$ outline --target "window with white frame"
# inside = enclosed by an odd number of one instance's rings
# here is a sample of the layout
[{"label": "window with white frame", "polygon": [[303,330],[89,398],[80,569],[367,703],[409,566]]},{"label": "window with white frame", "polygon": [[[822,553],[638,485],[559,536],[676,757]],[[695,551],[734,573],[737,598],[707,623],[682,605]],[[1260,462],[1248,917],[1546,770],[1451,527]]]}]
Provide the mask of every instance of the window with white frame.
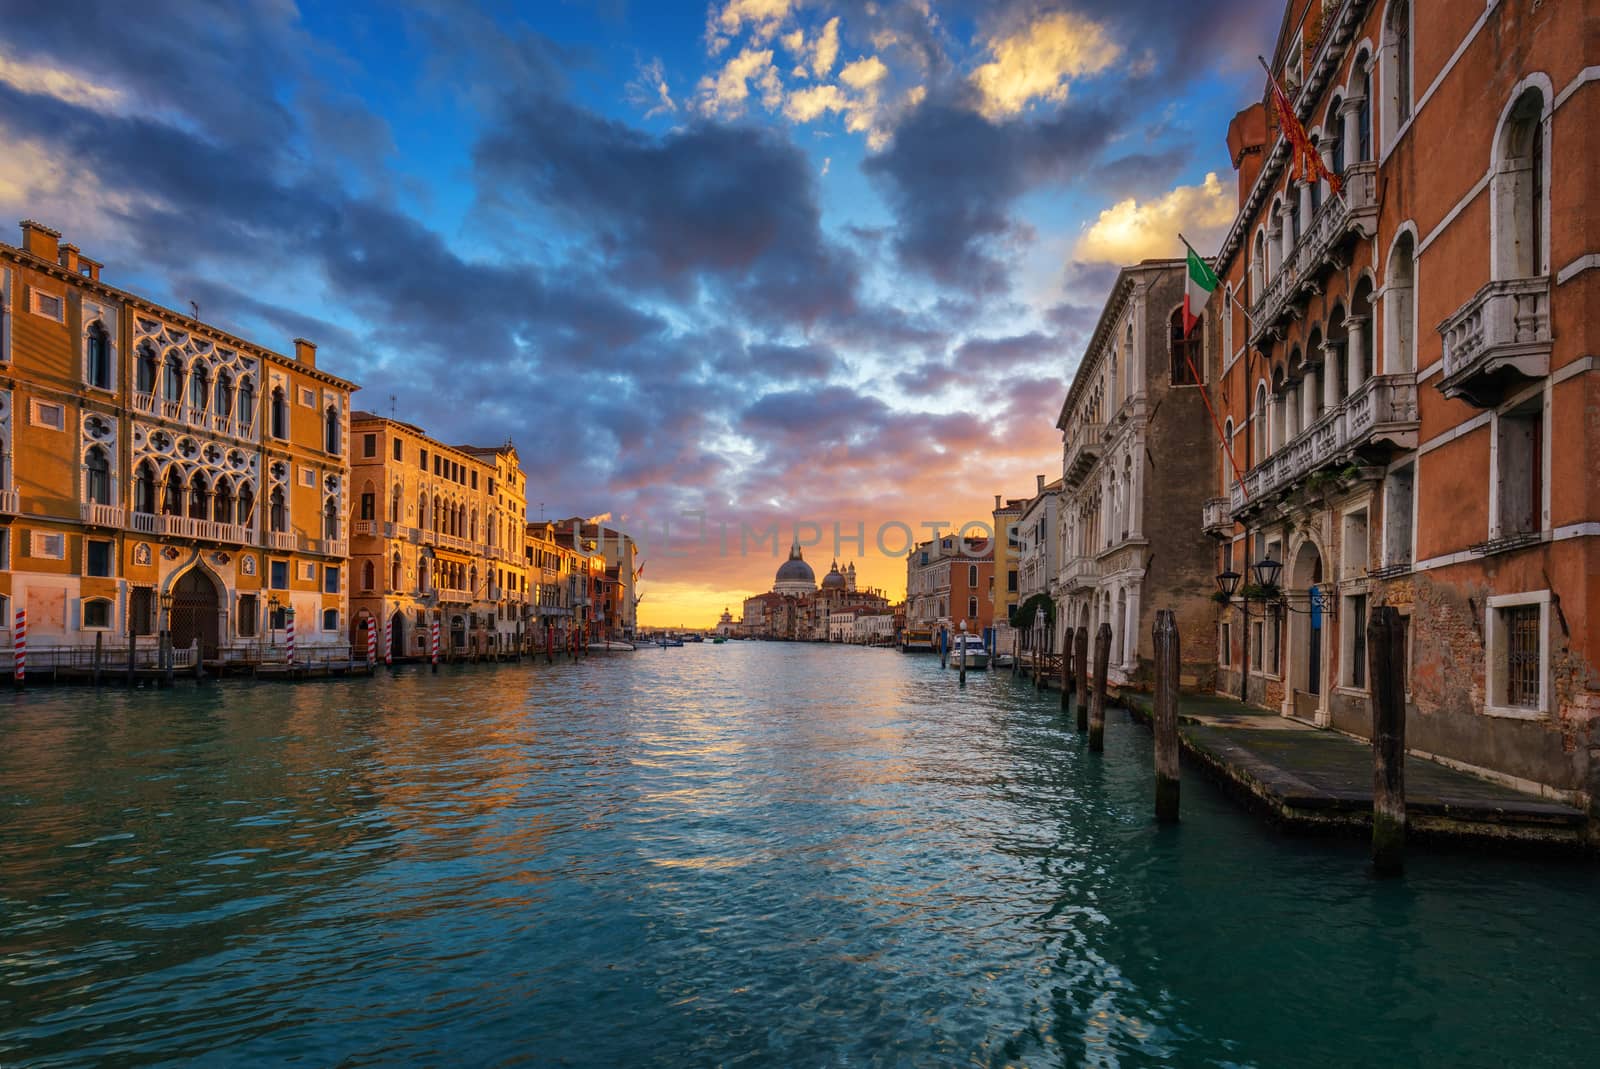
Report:
[{"label": "window with white frame", "polygon": [[31,531],[29,555],[34,558],[60,560],[65,560],[65,535],[61,532]]},{"label": "window with white frame", "polygon": [[1549,621],[1550,593],[1546,591],[1490,596],[1486,607],[1486,711],[1508,715],[1538,715],[1548,712]]},{"label": "window with white frame", "polygon": [[0,594],[0,629],[10,629],[12,625],[11,608],[11,602],[9,596],[4,594]]},{"label": "window with white frame", "polygon": [[337,632],[340,628],[340,614],[338,608],[324,609],[322,616],[322,630],[325,632]]},{"label": "window with white frame", "polygon": [[1537,394],[1512,409],[1497,415],[1495,422],[1495,470],[1494,474],[1495,508],[1491,518],[1491,538],[1534,533],[1540,530],[1544,482],[1543,474],[1544,428],[1542,394]]},{"label": "window with white frame", "polygon": [[1224,621],[1220,626],[1219,643],[1218,641],[1219,663],[1222,667],[1231,667],[1232,624]]},{"label": "window with white frame", "polygon": [[92,577],[111,577],[114,573],[114,543],[108,540],[94,539],[84,539],[84,575]]},{"label": "window with white frame", "polygon": [[1414,462],[1388,472],[1384,487],[1383,538],[1383,564],[1387,567],[1409,565],[1412,560],[1414,495],[1416,466]]},{"label": "window with white frame", "polygon": [[1491,269],[1493,279],[1516,279],[1536,277],[1548,271],[1548,192],[1547,100],[1541,87],[1524,88],[1508,112],[1496,137],[1491,186]]},{"label": "window with white frame", "polygon": [[106,630],[111,627],[113,603],[109,599],[103,598],[93,598],[82,601],[82,630]]},{"label": "window with white frame", "polygon": [[42,291],[36,288],[30,287],[30,310],[35,314],[59,323],[64,322],[65,301],[63,296]]},{"label": "window with white frame", "polygon": [[1341,577],[1347,579],[1364,576],[1369,567],[1369,531],[1368,512],[1364,508],[1343,514],[1342,518],[1341,557]]},{"label": "window with white frame", "polygon": [[52,430],[61,431],[65,429],[65,406],[58,403],[33,400],[30,404],[30,421],[32,425]]},{"label": "window with white frame", "polygon": [[1367,654],[1366,637],[1368,606],[1368,596],[1364,592],[1344,596],[1342,617],[1344,626],[1341,638],[1341,685],[1352,689],[1365,689],[1367,685]]},{"label": "window with white frame", "polygon": [[317,407],[316,400],[316,394],[313,389],[305,387],[300,387],[297,394],[299,404],[304,407],[313,408]]},{"label": "window with white frame", "polygon": [[312,488],[317,486],[317,474],[315,470],[309,467],[302,466],[299,470],[301,484],[303,487]]}]

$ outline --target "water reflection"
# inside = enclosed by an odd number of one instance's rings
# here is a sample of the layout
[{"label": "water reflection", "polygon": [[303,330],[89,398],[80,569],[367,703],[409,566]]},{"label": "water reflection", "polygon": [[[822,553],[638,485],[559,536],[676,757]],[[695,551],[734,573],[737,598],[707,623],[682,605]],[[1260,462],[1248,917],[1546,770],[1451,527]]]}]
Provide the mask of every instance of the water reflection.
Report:
[{"label": "water reflection", "polygon": [[1581,1063],[1597,1039],[1600,946],[1586,924],[1600,885],[1588,870],[1446,857],[1419,858],[1402,884],[1368,881],[1359,846],[1280,839],[1190,778],[1181,828],[1151,823],[1148,735],[1113,716],[1103,761],[1062,725],[1056,701],[1002,676],[974,676],[964,692],[932,660],[870,650],[736,644],[659,650],[578,665],[509,666],[285,687],[29,693],[0,710],[0,1064],[63,1065],[184,1059],[226,1062],[846,1065],[1425,1064]]}]

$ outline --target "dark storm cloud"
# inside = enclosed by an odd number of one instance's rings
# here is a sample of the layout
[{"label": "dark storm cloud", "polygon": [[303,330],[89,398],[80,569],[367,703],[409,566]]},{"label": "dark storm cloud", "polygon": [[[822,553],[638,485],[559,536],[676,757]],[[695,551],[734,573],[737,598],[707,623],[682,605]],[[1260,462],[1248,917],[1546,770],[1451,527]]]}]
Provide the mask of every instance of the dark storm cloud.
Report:
[{"label": "dark storm cloud", "polygon": [[823,237],[813,169],[806,156],[784,134],[758,127],[699,123],[657,137],[547,95],[509,101],[504,116],[478,143],[474,157],[484,185],[515,206],[556,215],[564,225],[586,235],[626,282],[692,300],[697,286],[705,283],[738,299],[735,310],[757,320],[772,316],[803,324],[854,309],[857,275],[852,256]]},{"label": "dark storm cloud", "polygon": [[1007,244],[1022,235],[1011,209],[1020,196],[1042,183],[1067,180],[1098,153],[1117,129],[1113,114],[1099,108],[1067,108],[1046,119],[992,122],[959,102],[933,102],[918,108],[897,129],[890,147],[863,163],[863,169],[876,181],[899,221],[893,245],[902,264],[950,287],[999,294],[1009,286]]}]

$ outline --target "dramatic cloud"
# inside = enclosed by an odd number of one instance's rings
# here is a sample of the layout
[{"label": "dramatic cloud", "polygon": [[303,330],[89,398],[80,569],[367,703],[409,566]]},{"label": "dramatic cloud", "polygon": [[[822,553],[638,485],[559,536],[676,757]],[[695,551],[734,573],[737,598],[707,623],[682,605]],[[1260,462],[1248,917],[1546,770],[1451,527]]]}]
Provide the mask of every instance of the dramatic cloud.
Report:
[{"label": "dramatic cloud", "polygon": [[987,42],[992,59],[975,70],[971,79],[980,99],[980,110],[989,118],[1000,118],[1016,114],[1036,100],[1059,102],[1066,100],[1071,80],[1102,72],[1122,53],[1099,24],[1072,14],[1059,12],[1045,15],[1019,31]]},{"label": "dramatic cloud", "polygon": [[1183,248],[1178,235],[1182,231],[1191,241],[1204,243],[1215,239],[1231,222],[1235,212],[1234,194],[1225,188],[1215,173],[1209,173],[1200,186],[1179,186],[1158,199],[1141,204],[1131,197],[1101,212],[1075,246],[1075,256],[1080,260],[1120,264],[1136,263],[1144,258],[1178,256]]}]

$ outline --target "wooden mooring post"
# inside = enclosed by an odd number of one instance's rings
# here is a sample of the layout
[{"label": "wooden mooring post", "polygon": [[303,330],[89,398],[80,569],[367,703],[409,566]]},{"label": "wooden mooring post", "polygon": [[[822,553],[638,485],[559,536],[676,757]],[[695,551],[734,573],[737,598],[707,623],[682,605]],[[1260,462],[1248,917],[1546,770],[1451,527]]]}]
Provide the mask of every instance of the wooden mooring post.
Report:
[{"label": "wooden mooring post", "polygon": [[103,648],[104,632],[96,632],[93,669],[93,684],[97,687],[101,686],[103,665]]},{"label": "wooden mooring post", "polygon": [[1405,745],[1405,711],[1404,630],[1398,612],[1393,606],[1376,607],[1366,628],[1373,714],[1372,744],[1374,769],[1371,854],[1374,873],[1383,876],[1400,875],[1403,871],[1407,820],[1404,779]]},{"label": "wooden mooring post", "polygon": [[1071,671],[1072,667],[1072,647],[1074,628],[1068,627],[1063,630],[1063,638],[1061,646],[1060,705],[1062,712],[1066,713],[1070,706],[1070,695],[1072,687]]},{"label": "wooden mooring post", "polygon": [[1077,629],[1075,637],[1074,656],[1076,683],[1076,729],[1081,732],[1087,732],[1089,728],[1089,665],[1088,661],[1089,649],[1089,628],[1084,626]]},{"label": "wooden mooring post", "polygon": [[1176,822],[1179,818],[1180,783],[1177,714],[1180,656],[1180,640],[1172,610],[1158,610],[1153,630],[1154,664],[1155,673],[1153,729],[1154,733],[1155,796],[1155,815],[1159,822]]},{"label": "wooden mooring post", "polygon": [[136,684],[136,675],[135,670],[137,646],[137,635],[130,624],[128,635],[127,673],[126,684],[128,689],[133,689]]},{"label": "wooden mooring post", "polygon": [[1101,623],[1097,631],[1095,649],[1093,693],[1090,705],[1088,727],[1088,748],[1094,752],[1104,752],[1105,696],[1112,632],[1110,623]]}]

